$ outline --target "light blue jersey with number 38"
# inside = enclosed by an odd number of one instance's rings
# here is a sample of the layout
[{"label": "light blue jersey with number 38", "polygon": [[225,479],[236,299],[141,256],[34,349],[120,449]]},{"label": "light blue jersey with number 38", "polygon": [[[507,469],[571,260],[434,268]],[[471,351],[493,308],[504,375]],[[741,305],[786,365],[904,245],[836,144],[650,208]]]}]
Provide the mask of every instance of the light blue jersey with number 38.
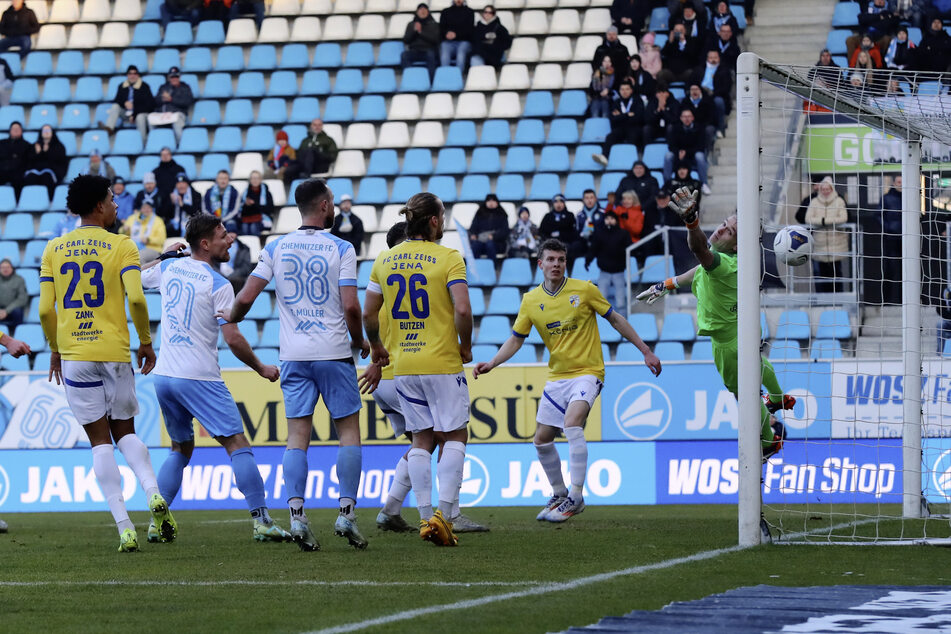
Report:
[{"label": "light blue jersey with number 38", "polygon": [[280,361],[338,360],[351,357],[350,339],[341,301],[340,286],[356,286],[356,254],[351,244],[326,232],[313,229],[300,229],[268,244],[262,252],[258,263],[252,274],[267,281],[274,280],[280,319]]}]

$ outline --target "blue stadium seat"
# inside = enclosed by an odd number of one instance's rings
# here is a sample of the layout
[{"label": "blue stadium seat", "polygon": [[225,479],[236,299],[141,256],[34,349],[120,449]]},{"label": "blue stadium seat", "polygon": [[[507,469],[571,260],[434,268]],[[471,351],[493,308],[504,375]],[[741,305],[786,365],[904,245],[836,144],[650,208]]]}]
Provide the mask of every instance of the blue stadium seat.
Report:
[{"label": "blue stadium seat", "polygon": [[521,303],[521,294],[518,288],[502,286],[497,286],[492,289],[486,313],[488,315],[509,315],[513,316],[517,314]]},{"label": "blue stadium seat", "polygon": [[307,45],[299,43],[285,44],[282,49],[280,62],[277,68],[292,70],[301,70],[310,67],[310,58]]},{"label": "blue stadium seat", "polygon": [[[206,73],[211,71],[213,67],[212,57],[210,48],[205,47],[190,47],[185,52],[182,68],[185,72],[200,73]],[[193,90],[197,90],[197,86],[193,86]]]},{"label": "blue stadium seat", "polygon": [[832,55],[846,55],[848,50],[846,41],[848,37],[852,35],[851,30],[834,30],[829,32],[829,34],[827,38],[826,47]]},{"label": "blue stadium seat", "polygon": [[[158,23],[154,22],[140,22],[135,25],[131,40],[130,45],[134,47],[144,47],[153,48],[158,46],[161,41],[161,34]],[[142,73],[147,66],[146,65],[139,67]],[[126,68],[123,64],[122,68]]]},{"label": "blue stadium seat", "polygon": [[588,107],[588,102],[586,93],[582,90],[567,90],[562,92],[560,96],[557,110],[554,116],[561,117],[581,117],[585,115]]},{"label": "blue stadium seat", "polygon": [[224,43],[225,39],[225,34],[222,22],[215,20],[207,20],[199,23],[194,39],[194,44],[199,45],[219,45]]},{"label": "blue stadium seat", "polygon": [[494,356],[499,348],[493,345],[474,345],[472,348],[472,362],[475,363],[489,362]]},{"label": "blue stadium seat", "polygon": [[[21,265],[27,267],[40,267],[42,260],[42,255],[48,241],[48,237],[44,239],[34,239],[27,242],[22,260]],[[41,228],[37,232],[38,237],[42,236],[42,218],[41,220]],[[61,217],[61,213],[56,215]],[[46,212],[50,214],[55,212]]]},{"label": "blue stadium seat", "polygon": [[309,70],[304,73],[299,94],[304,95],[326,95],[330,93],[331,89],[329,73],[325,70]]},{"label": "blue stadium seat", "polygon": [[484,202],[487,193],[491,192],[490,182],[488,176],[481,174],[468,174],[463,178],[459,198],[460,201],[469,202]]},{"label": "blue stadium seat", "polygon": [[429,92],[430,88],[430,79],[428,69],[420,67],[409,67],[404,69],[399,86],[399,92],[417,92],[422,93]]},{"label": "blue stadium seat", "polygon": [[522,364],[531,363],[535,363],[537,362],[535,350],[534,346],[528,345],[524,345],[518,349],[509,360],[508,363]]},{"label": "blue stadium seat", "polygon": [[318,99],[311,97],[296,97],[292,103],[291,113],[288,119],[289,122],[296,123],[304,123],[308,124],[315,118],[320,117],[320,108]]},{"label": "blue stadium seat", "polygon": [[[633,165],[638,159],[637,150],[636,146],[629,144],[615,144],[611,149],[608,158],[608,163],[607,170],[628,172],[632,169]],[[576,162],[579,156],[576,153]]]},{"label": "blue stadium seat", "polygon": [[347,47],[345,60],[342,66],[354,68],[362,68],[374,66],[375,62],[373,51],[373,45],[368,42],[351,42]]},{"label": "blue stadium seat", "polygon": [[634,329],[643,340],[647,342],[651,342],[656,341],[659,337],[659,333],[654,315],[650,313],[635,313],[628,315],[628,320]]},{"label": "blue stadium seat", "polygon": [[606,118],[590,118],[585,121],[581,139],[581,143],[594,143],[599,144],[603,143],[610,132],[610,121]]},{"label": "blue stadium seat", "polygon": [[[254,302],[245,319],[257,321],[270,319],[273,315],[273,311],[270,293],[265,293]],[[254,339],[248,339],[252,345],[257,345],[258,339],[255,325]]]},{"label": "blue stadium seat", "polygon": [[[98,102],[104,100],[103,86],[101,80],[97,77],[79,77],[76,83],[75,100],[81,102]],[[115,95],[114,92],[112,95],[108,95],[108,99],[112,99]],[[111,104],[105,104],[107,107]]]},{"label": "blue stadium seat", "polygon": [[362,95],[359,100],[354,120],[362,122],[380,122],[386,120],[387,116],[386,106],[384,97],[380,95]]},{"label": "blue stadium seat", "polygon": [[280,365],[279,353],[279,349],[275,347],[258,347],[255,351],[262,363],[269,365]]},{"label": "blue stadium seat", "polygon": [[233,153],[241,151],[242,143],[241,136],[241,129],[236,126],[229,126],[225,125],[215,129],[213,140],[211,147],[212,152],[223,152]]},{"label": "blue stadium seat", "polygon": [[0,107],[0,130],[7,131],[12,123],[16,120],[22,124],[26,119],[26,115],[24,107],[19,105],[8,105],[6,106]]},{"label": "blue stadium seat", "polygon": [[649,169],[654,170],[662,169],[665,156],[668,150],[667,145],[662,143],[652,143],[645,146],[644,152],[642,158]]},{"label": "blue stadium seat", "polygon": [[[169,48],[160,48],[155,51],[153,55],[153,59],[151,67],[153,73],[164,75],[172,67],[181,65],[180,53],[177,49]],[[122,76],[123,81],[126,78]],[[141,68],[140,71],[145,72]]]},{"label": "blue stadium seat", "polygon": [[[548,144],[557,144],[572,145],[577,144],[579,140],[578,129],[578,124],[574,119],[552,119],[547,140]],[[587,121],[584,126],[587,130]]]},{"label": "blue stadium seat", "polygon": [[0,260],[9,258],[15,267],[20,266],[20,255],[18,243],[15,241],[0,241]]},{"label": "blue stadium seat", "polygon": [[480,317],[484,315],[486,308],[484,294],[481,289],[475,289],[470,285],[469,293],[470,297],[470,303],[473,315]]},{"label": "blue stadium seat", "polygon": [[664,318],[659,340],[662,341],[670,341],[691,342],[696,339],[696,333],[692,314],[688,313],[675,313],[667,313]]},{"label": "blue stadium seat", "polygon": [[39,85],[37,80],[32,78],[18,78],[14,80],[13,89],[11,95],[11,103],[18,104],[22,103],[31,104],[35,103],[39,101]]},{"label": "blue stadium seat", "polygon": [[501,160],[498,147],[478,147],[473,150],[471,166],[468,172],[473,173],[495,174],[501,172]]},{"label": "blue stadium seat", "polygon": [[617,330],[605,319],[596,318],[596,321],[600,339],[602,343],[617,343],[621,341],[621,337]]},{"label": "blue stadium seat", "polygon": [[852,330],[849,316],[847,311],[842,309],[830,309],[823,311],[820,315],[815,337],[817,339],[850,339],[852,336]]},{"label": "blue stadium seat", "polygon": [[526,199],[525,195],[526,191],[523,175],[518,174],[501,174],[497,180],[496,193],[500,200],[514,202],[518,204]]},{"label": "blue stadium seat", "polygon": [[8,354],[4,354],[0,360],[0,368],[6,371],[15,372],[25,372],[30,370],[30,359],[29,355],[26,355],[18,357]]},{"label": "blue stadium seat", "polygon": [[[16,338],[26,343],[33,352],[41,352],[47,350],[47,342],[41,326],[37,324],[24,323],[17,327],[16,332]],[[6,357],[11,355],[3,355]]]},{"label": "blue stadium seat", "polygon": [[367,168],[367,176],[395,176],[399,171],[399,162],[397,152],[392,149],[376,149],[371,152]]},{"label": "blue stadium seat", "polygon": [[435,170],[433,171],[431,154],[428,161],[409,161],[410,153],[415,151],[411,149],[407,151],[407,155],[404,161],[403,173],[427,175],[432,173],[439,174],[455,174],[460,175],[466,173],[466,158],[465,151],[461,148],[440,148]]},{"label": "blue stadium seat", "polygon": [[16,210],[27,212],[36,212],[47,211],[50,206],[50,201],[48,192],[45,186],[39,185],[26,185],[21,191]]},{"label": "blue stadium seat", "polygon": [[[427,187],[428,191],[439,197],[445,203],[452,203],[457,201],[457,189],[455,177],[438,175],[430,178]],[[394,201],[397,202],[404,202],[402,201]]]},{"label": "blue stadium seat", "polygon": [[567,172],[570,167],[570,163],[567,146],[558,145],[549,145],[542,148],[538,163],[538,171],[547,172]]},{"label": "blue stadium seat", "polygon": [[649,30],[657,32],[658,31],[662,31],[666,32],[668,29],[668,22],[670,17],[670,13],[667,7],[657,7],[652,10],[649,21]]},{"label": "blue stadium seat", "polygon": [[115,135],[113,146],[113,154],[130,155],[136,155],[143,153],[143,145],[141,137],[137,129],[124,128],[117,131]]},{"label": "blue stadium seat", "polygon": [[222,123],[225,125],[249,125],[254,122],[253,106],[250,99],[231,99],[226,104],[225,112]]},{"label": "blue stadium seat", "polygon": [[640,279],[641,283],[646,284],[650,284],[662,281],[674,274],[673,258],[671,256],[657,255],[651,255],[646,258]]},{"label": "blue stadium seat", "polygon": [[572,266],[570,277],[577,279],[589,281],[596,283],[600,275],[600,271],[596,261],[592,261],[586,269],[585,263],[583,258],[576,258]]},{"label": "blue stadium seat", "polygon": [[31,109],[29,119],[29,123],[27,129],[34,130],[38,130],[44,125],[51,125],[55,130],[58,126],[57,107],[51,104],[36,104]]},{"label": "blue stadium seat", "polygon": [[[56,70],[56,75],[74,76],[83,74],[86,70],[82,51],[74,50],[68,50],[60,53],[57,59]],[[101,49],[90,52],[90,74],[111,74],[116,72],[115,52]]]},{"label": "blue stadium seat", "polygon": [[308,130],[307,126],[299,124],[290,124],[284,126],[283,129],[288,135],[289,139],[289,144],[293,147],[298,147],[307,134]]},{"label": "blue stadium seat", "polygon": [[476,145],[476,129],[474,121],[462,120],[457,120],[450,123],[448,128],[445,145],[448,147],[471,147]]},{"label": "blue stadium seat", "polygon": [[335,69],[342,66],[342,56],[340,44],[327,42],[322,42],[316,45],[313,63],[313,68],[322,68]]},{"label": "blue stadium seat", "polygon": [[491,119],[483,122],[480,144],[486,146],[509,145],[511,142],[511,135],[509,122],[505,120]]},{"label": "blue stadium seat", "polygon": [[532,285],[532,275],[530,265],[528,259],[524,258],[506,258],[502,263],[498,281],[499,285],[524,287]]},{"label": "blue stadium seat", "polygon": [[198,177],[201,180],[214,180],[218,172],[223,169],[230,171],[228,156],[224,154],[208,153],[202,159],[201,166]]},{"label": "blue stadium seat", "polygon": [[555,111],[553,97],[551,91],[530,91],[526,96],[522,116],[526,118],[549,118],[553,116]]},{"label": "blue stadium seat", "polygon": [[[600,145],[580,145],[575,148],[574,159],[571,168],[572,172],[601,172],[604,168],[602,165],[593,159],[593,154],[600,154],[602,150]],[[622,170],[629,171],[633,164],[633,160],[627,167],[621,167]]]},{"label": "blue stadium seat", "polygon": [[810,339],[811,329],[808,315],[804,310],[788,310],[781,312],[776,331],[773,338],[780,341],[791,340],[795,340],[806,341]]},{"label": "blue stadium seat", "polygon": [[18,52],[9,52],[0,53],[0,55],[9,65],[14,76],[22,75],[21,60]]},{"label": "blue stadium seat", "polygon": [[[58,224],[62,219],[64,215],[62,212],[46,212],[41,215],[37,236],[48,239],[52,237],[55,230]],[[6,198],[5,193],[8,188],[12,197],[12,187],[0,187],[0,201]],[[6,209],[0,206],[1,211],[12,211],[12,208]],[[42,255],[42,249],[39,254]]]},{"label": "blue stadium seat", "polygon": [[271,44],[258,44],[251,47],[248,62],[246,67],[251,70],[265,70],[270,71],[277,67],[277,55],[275,46]]},{"label": "blue stadium seat", "polygon": [[849,28],[858,26],[858,18],[860,10],[860,6],[858,2],[838,2],[835,6],[831,23],[833,28]]},{"label": "blue stadium seat", "polygon": [[664,341],[657,344],[654,351],[658,358],[664,361],[681,361],[685,360],[684,343],[677,341]]},{"label": "blue stadium seat", "polygon": [[479,331],[476,337],[475,343],[479,344],[500,345],[505,342],[512,333],[511,322],[508,317],[499,315],[483,317],[480,323]]},{"label": "blue stadium seat", "polygon": [[297,95],[298,90],[296,73],[289,70],[280,70],[272,73],[269,80],[268,89],[266,94],[270,97],[292,97]]},{"label": "blue stadium seat", "polygon": [[62,129],[86,129],[90,127],[90,112],[88,104],[74,103],[64,105],[63,112],[62,121],[59,127]]},{"label": "blue stadium seat", "polygon": [[249,151],[266,152],[272,149],[275,143],[275,134],[273,128],[268,125],[256,125],[248,128],[245,141],[243,147],[243,151]]},{"label": "blue stadium seat", "polygon": [[213,100],[199,100],[194,104],[191,121],[191,126],[218,126],[221,122],[220,107],[218,102]]},{"label": "blue stadium seat", "polygon": [[560,179],[557,174],[545,173],[540,172],[533,175],[529,193],[529,199],[536,200],[546,200],[550,199],[557,194],[561,193]]},{"label": "blue stadium seat", "polygon": [[156,292],[146,292],[145,295],[149,318],[150,322],[155,322],[160,321],[162,313],[162,306],[161,295]]},{"label": "blue stadium seat", "polygon": [[327,182],[329,188],[334,192],[335,196],[339,197],[345,194],[349,195],[353,198],[355,198],[354,190],[352,180],[349,178],[330,178]]},{"label": "blue stadium seat", "polygon": [[[433,162],[432,151],[428,148],[408,148],[404,155],[403,166],[400,172],[403,175],[409,175],[426,176],[433,173]],[[461,158],[463,162],[463,171],[465,163],[465,152],[460,148],[444,148],[440,153],[440,161],[443,161],[442,152],[455,152],[461,154]]]},{"label": "blue stadium seat", "polygon": [[580,172],[569,173],[566,179],[565,190],[564,195],[571,200],[580,200],[583,196],[584,191],[590,189],[595,190],[594,178],[592,174]]},{"label": "blue stadium seat", "polygon": [[454,66],[441,66],[437,68],[432,85],[432,92],[459,92],[463,90],[464,82],[462,74],[458,67]]},{"label": "blue stadium seat", "polygon": [[[287,121],[287,108],[285,99],[276,97],[268,97],[260,101],[258,108],[258,113],[256,122],[260,124],[270,124],[281,125]],[[274,138],[271,139],[273,145]]]},{"label": "blue stadium seat", "polygon": [[33,364],[33,370],[47,372],[50,366],[51,356],[51,352],[43,352],[36,355]]},{"label": "blue stadium seat", "polygon": [[405,45],[399,39],[394,41],[385,41],[380,43],[377,55],[377,59],[376,66],[392,67],[399,66],[401,62],[401,55]]},{"label": "blue stadium seat", "polygon": [[215,72],[207,75],[205,79],[205,83],[202,95],[202,99],[229,99],[232,95],[232,79],[230,73],[220,72]]},{"label": "blue stadium seat", "polygon": [[234,91],[234,96],[239,97],[256,98],[261,96],[261,89],[265,84],[264,76],[262,72],[258,71],[246,71],[239,74],[237,85]]},{"label": "blue stadium seat", "polygon": [[514,145],[541,145],[545,143],[544,125],[542,121],[538,119],[520,119],[517,124],[513,142]]},{"label": "blue stadium seat", "polygon": [[712,361],[713,359],[712,342],[708,339],[696,341],[693,345],[691,353],[691,360],[700,361]]},{"label": "blue stadium seat", "polygon": [[201,127],[189,127],[184,129],[177,149],[181,152],[196,154],[207,152],[209,149],[208,129]]},{"label": "blue stadium seat", "polygon": [[345,123],[353,120],[353,103],[352,98],[348,96],[335,95],[327,98],[325,104],[323,120],[326,122],[339,123]]},{"label": "blue stadium seat", "polygon": [[351,95],[360,94],[364,91],[362,70],[357,69],[342,69],[337,72],[332,90],[333,94]]},{"label": "blue stadium seat", "polygon": [[244,54],[241,46],[222,46],[217,50],[215,70],[221,72],[232,72],[244,70]]},{"label": "blue stadium seat", "polygon": [[374,262],[373,260],[365,260],[359,263],[357,273],[357,285],[359,289],[365,289],[369,282],[370,276]]},{"label": "blue stadium seat", "polygon": [[177,144],[174,133],[171,128],[158,127],[149,131],[144,151],[147,154],[158,154],[164,146],[172,149],[176,148]]},{"label": "blue stadium seat", "polygon": [[53,74],[53,66],[52,53],[45,51],[31,51],[26,57],[21,74],[28,76],[48,77]]},{"label": "blue stadium seat", "polygon": [[141,182],[147,172],[153,172],[160,162],[160,157],[153,155],[141,155],[136,158],[135,162],[135,166],[132,177],[135,182]]},{"label": "blue stadium seat", "polygon": [[142,78],[144,82],[148,85],[154,95],[157,94],[159,89],[166,81],[164,76],[156,74],[148,74]]},{"label": "blue stadium seat", "polygon": [[[361,179],[359,186],[359,194],[353,198],[356,204],[375,205],[382,205],[389,202],[387,183],[385,178],[369,176]],[[336,195],[337,189],[333,188]]]},{"label": "blue stadium seat", "polygon": [[197,175],[197,169],[195,157],[194,155],[189,154],[175,153],[175,161],[179,163],[190,180],[194,180]]},{"label": "blue stadium seat", "polygon": [[802,352],[798,344],[794,342],[774,341],[770,344],[769,361],[779,361],[800,360],[802,357]]},{"label": "blue stadium seat", "polygon": [[33,216],[28,213],[14,213],[7,216],[3,229],[2,240],[29,240],[34,238],[34,229]]},{"label": "blue stadium seat", "polygon": [[597,194],[599,199],[604,200],[607,198],[608,194],[616,191],[626,173],[619,172],[606,172],[601,176]]},{"label": "blue stadium seat", "polygon": [[[633,345],[623,340],[617,347],[614,361],[619,362],[643,362],[643,354]],[[609,359],[605,359],[606,362]]]},{"label": "blue stadium seat", "polygon": [[947,91],[943,83],[939,81],[923,81],[918,84],[918,90],[917,94],[920,96],[933,97],[947,92]]},{"label": "blue stadium seat", "polygon": [[481,258],[474,260],[474,266],[467,265],[467,279],[468,283],[471,287],[478,288],[484,287],[488,288],[496,285],[495,263],[492,259]]},{"label": "blue stadium seat", "polygon": [[278,345],[280,340],[279,332],[280,326],[279,319],[269,319],[264,322],[259,342],[263,345]]},{"label": "blue stadium seat", "polygon": [[123,71],[130,65],[135,65],[144,73],[149,68],[148,61],[148,52],[143,48],[131,48],[123,50],[120,57],[119,66],[119,72]]},{"label": "blue stadium seat", "polygon": [[[165,30],[162,42],[162,46],[171,47],[187,47],[192,43],[193,37],[191,24],[187,22],[178,21],[169,23]],[[217,22],[220,29],[221,23]],[[205,44],[211,42],[201,42]]]},{"label": "blue stadium seat", "polygon": [[843,357],[843,352],[841,344],[838,339],[817,339],[812,342],[810,349],[810,359],[838,359]]},{"label": "blue stadium seat", "polygon": [[507,151],[504,169],[504,172],[512,174],[519,173],[533,173],[536,169],[534,151],[532,147],[516,146],[510,146]]},{"label": "blue stadium seat", "polygon": [[60,211],[65,211],[68,191],[68,185],[62,184],[55,187],[51,203],[51,210]]}]

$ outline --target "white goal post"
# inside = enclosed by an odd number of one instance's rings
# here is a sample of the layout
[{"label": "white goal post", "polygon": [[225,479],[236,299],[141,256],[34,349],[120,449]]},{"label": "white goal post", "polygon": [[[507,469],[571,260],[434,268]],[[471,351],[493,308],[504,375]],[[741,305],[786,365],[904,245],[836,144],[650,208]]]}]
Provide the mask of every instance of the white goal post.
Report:
[{"label": "white goal post", "polygon": [[[916,91],[899,98],[865,88],[816,81],[814,67],[772,64],[751,53],[742,53],[737,64],[737,150],[739,414],[738,453],[738,534],[740,546],[758,545],[770,536],[762,531],[764,486],[770,488],[771,467],[763,465],[760,439],[761,419],[761,316],[770,298],[763,290],[763,227],[794,223],[776,211],[776,192],[799,201],[792,190],[791,181],[806,192],[811,183],[805,176],[798,182],[763,171],[765,157],[788,163],[805,162],[799,141],[803,126],[763,131],[763,90],[781,90],[796,102],[785,110],[798,118],[803,116],[802,104],[813,104],[847,125],[868,127],[902,152],[889,161],[869,160],[879,172],[881,194],[887,180],[902,175],[901,204],[901,252],[884,255],[893,259],[901,258],[900,279],[901,347],[892,363],[899,371],[903,387],[923,385],[927,363],[940,363],[940,353],[922,351],[927,319],[934,316],[934,310],[922,311],[922,202],[923,198],[922,143],[951,144],[951,97],[920,97]],[[900,456],[901,488],[884,497],[868,512],[860,503],[842,504],[825,514],[826,529],[819,543],[919,543],[951,535],[947,519],[929,515],[921,471],[932,468],[922,460],[923,392],[905,389],[902,393],[899,428],[901,441],[890,439],[889,450]],[[785,275],[787,308],[814,308],[824,306],[812,286],[792,292],[793,272],[780,270]],[[806,506],[797,522],[801,532],[780,528],[777,541],[807,533],[820,505]],[[785,156],[764,157],[763,137],[769,132],[798,142],[786,144]],[[846,357],[839,367],[858,367],[859,334],[862,330],[863,307],[859,298],[853,359]],[[862,445],[864,451],[874,452],[876,443],[884,444],[880,424],[877,438],[837,438],[840,444]],[[916,89],[928,80],[946,91],[947,76],[915,74],[910,83]],[[798,442],[818,456],[824,448],[818,439],[791,436],[787,448]],[[817,357],[808,355],[791,366],[801,374],[811,372]],[[852,269],[854,297],[860,297],[862,264]],[[853,528],[837,532],[828,518],[842,519]],[[823,471],[822,462],[814,462],[804,479]],[[836,362],[831,362],[826,384],[833,386]],[[852,476],[852,491],[864,476],[858,468]],[[866,534],[853,527],[863,523],[875,525]],[[845,399],[830,387],[827,400]],[[843,297],[830,295],[829,306],[835,308]],[[792,511],[776,508],[777,516],[789,518]],[[853,229],[853,246],[865,236]],[[869,204],[860,213],[882,213]],[[926,435],[941,436],[950,432],[926,430]],[[803,494],[803,471],[799,471],[799,494]],[[897,299],[890,314],[899,315]],[[867,362],[885,364],[881,356]],[[951,403],[946,412],[951,422]],[[823,442],[833,445],[831,436]],[[945,478],[951,478],[951,465]]]}]

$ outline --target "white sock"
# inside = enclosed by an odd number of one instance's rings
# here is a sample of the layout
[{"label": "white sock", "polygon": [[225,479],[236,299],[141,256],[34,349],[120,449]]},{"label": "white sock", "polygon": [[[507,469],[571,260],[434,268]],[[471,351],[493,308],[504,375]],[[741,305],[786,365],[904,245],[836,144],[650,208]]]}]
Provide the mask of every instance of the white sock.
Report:
[{"label": "white sock", "polygon": [[351,520],[355,519],[355,514],[354,510],[356,501],[352,498],[346,497],[341,497],[339,500],[339,514],[342,515]]},{"label": "white sock", "polygon": [[390,515],[398,515],[405,499],[412,487],[409,475],[407,459],[405,455],[401,457],[396,466],[394,479],[389,490],[387,500],[383,508],[384,513]]},{"label": "white sock", "polygon": [[583,427],[574,426],[565,428],[564,433],[569,443],[569,474],[572,485],[568,495],[577,502],[583,498],[583,488],[586,474],[588,458],[588,452]]},{"label": "white sock", "polygon": [[466,444],[459,441],[448,441],[444,444],[442,456],[437,466],[439,497],[439,507],[444,517],[448,518],[453,517],[452,512],[454,501],[458,499],[462,479],[466,448]]},{"label": "white sock", "polygon": [[453,502],[452,507],[450,518],[454,518],[458,517],[461,513],[460,505],[459,500],[459,493],[457,492],[455,499]]},{"label": "white sock", "polygon": [[135,529],[129,517],[122,495],[121,477],[114,454],[114,447],[110,444],[103,444],[92,447],[94,473],[116,523],[120,534],[127,529]]},{"label": "white sock", "polygon": [[309,521],[304,510],[304,499],[296,497],[289,499],[288,503],[291,519],[300,521],[304,523],[309,523]]},{"label": "white sock", "polygon": [[133,433],[121,437],[116,444],[127,462],[132,469],[146,494],[147,501],[155,494],[159,493],[155,474],[146,445]]},{"label": "white sock", "polygon": [[553,495],[565,496],[568,492],[564,482],[561,466],[561,460],[553,442],[535,445],[539,460],[548,478],[553,490]]},{"label": "white sock", "polygon": [[412,488],[417,500],[417,506],[422,520],[429,520],[433,514],[432,507],[431,454],[423,448],[412,448],[407,454],[408,472],[412,484]]}]

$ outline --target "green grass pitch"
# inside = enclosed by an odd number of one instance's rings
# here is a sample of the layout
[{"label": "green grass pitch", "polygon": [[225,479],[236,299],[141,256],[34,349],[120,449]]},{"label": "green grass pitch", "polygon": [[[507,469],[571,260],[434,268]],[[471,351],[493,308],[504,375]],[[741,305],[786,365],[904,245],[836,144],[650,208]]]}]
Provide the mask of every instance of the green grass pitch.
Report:
[{"label": "green grass pitch", "polygon": [[[412,534],[382,533],[375,528],[375,509],[358,510],[358,522],[370,543],[367,551],[356,551],[332,534],[333,510],[310,511],[310,518],[323,550],[305,554],[292,544],[262,544],[251,541],[251,522],[243,512],[177,512],[180,538],[172,544],[145,543],[147,514],[135,513],[141,552],[117,554],[118,537],[108,512],[73,514],[7,514],[11,533],[0,536],[0,631],[306,632],[333,629],[380,619],[360,632],[547,632],[594,623],[603,616],[623,614],[635,609],[658,609],[672,601],[689,600],[746,585],[951,584],[945,553],[932,547],[794,547],[764,546],[671,565],[669,561],[736,545],[736,508],[732,506],[660,506],[656,507],[593,507],[561,526],[535,522],[535,508],[470,508],[470,516],[493,527],[489,534],[461,534],[459,548],[439,548]],[[829,518],[813,513],[808,520],[818,526]],[[287,513],[279,510],[275,518],[287,528]],[[415,509],[403,509],[406,519],[416,519]],[[627,574],[590,577],[627,569]],[[400,614],[418,608],[417,615]]]}]

